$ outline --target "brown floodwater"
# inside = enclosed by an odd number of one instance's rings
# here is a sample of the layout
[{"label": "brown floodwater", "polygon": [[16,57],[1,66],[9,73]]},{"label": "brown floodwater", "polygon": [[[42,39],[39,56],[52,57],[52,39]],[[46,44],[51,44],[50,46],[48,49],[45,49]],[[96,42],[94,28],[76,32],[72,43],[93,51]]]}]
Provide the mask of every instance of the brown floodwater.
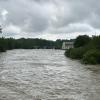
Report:
[{"label": "brown floodwater", "polygon": [[95,66],[89,65],[82,65],[79,61],[70,59],[65,57],[64,55],[64,51],[62,50],[45,50],[40,49],[36,50],[24,50],[20,49],[18,50],[10,50],[4,53],[0,53],[0,100],[100,100],[100,65],[93,65]]}]

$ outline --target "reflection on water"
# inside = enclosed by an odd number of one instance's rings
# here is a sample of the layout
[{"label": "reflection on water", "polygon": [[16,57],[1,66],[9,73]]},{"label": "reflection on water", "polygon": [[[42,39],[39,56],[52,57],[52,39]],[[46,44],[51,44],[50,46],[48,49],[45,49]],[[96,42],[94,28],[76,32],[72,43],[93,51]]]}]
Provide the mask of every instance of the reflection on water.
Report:
[{"label": "reflection on water", "polygon": [[81,64],[77,61],[74,61],[69,59],[64,56],[64,51],[60,50],[10,50],[12,51],[8,51],[5,53],[1,53],[0,56],[0,100],[100,100],[100,70],[99,65],[97,66],[86,66]]}]

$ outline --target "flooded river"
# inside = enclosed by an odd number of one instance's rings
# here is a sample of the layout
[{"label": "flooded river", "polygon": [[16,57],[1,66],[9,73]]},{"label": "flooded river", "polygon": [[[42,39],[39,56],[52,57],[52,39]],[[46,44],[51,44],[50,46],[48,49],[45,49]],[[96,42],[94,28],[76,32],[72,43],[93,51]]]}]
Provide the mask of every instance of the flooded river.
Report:
[{"label": "flooded river", "polygon": [[39,49],[41,50],[10,50],[4,53],[0,53],[0,100],[100,100],[100,65],[94,66],[89,66],[83,65],[78,61],[69,59],[64,56],[64,51],[62,50],[43,50]]}]

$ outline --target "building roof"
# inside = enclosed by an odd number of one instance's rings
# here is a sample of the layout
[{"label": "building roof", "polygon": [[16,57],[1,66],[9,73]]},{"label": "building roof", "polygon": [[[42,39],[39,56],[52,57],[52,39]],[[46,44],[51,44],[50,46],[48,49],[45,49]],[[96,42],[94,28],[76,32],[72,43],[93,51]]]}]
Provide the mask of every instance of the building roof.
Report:
[{"label": "building roof", "polygon": [[73,42],[65,42],[66,45],[73,45],[75,43]]}]

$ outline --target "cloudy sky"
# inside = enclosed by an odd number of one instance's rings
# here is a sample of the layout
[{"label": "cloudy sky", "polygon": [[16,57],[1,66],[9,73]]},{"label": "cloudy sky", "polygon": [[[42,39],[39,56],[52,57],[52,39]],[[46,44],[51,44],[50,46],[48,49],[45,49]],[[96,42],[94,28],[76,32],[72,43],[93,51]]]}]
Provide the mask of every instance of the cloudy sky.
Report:
[{"label": "cloudy sky", "polygon": [[79,35],[82,34],[95,35],[100,34],[100,0],[0,0],[0,24],[2,25],[3,29],[3,35],[7,37],[13,37],[18,38],[23,37],[27,38],[28,37],[49,39],[51,40],[55,40],[58,38],[63,39],[67,39],[74,38]]}]

